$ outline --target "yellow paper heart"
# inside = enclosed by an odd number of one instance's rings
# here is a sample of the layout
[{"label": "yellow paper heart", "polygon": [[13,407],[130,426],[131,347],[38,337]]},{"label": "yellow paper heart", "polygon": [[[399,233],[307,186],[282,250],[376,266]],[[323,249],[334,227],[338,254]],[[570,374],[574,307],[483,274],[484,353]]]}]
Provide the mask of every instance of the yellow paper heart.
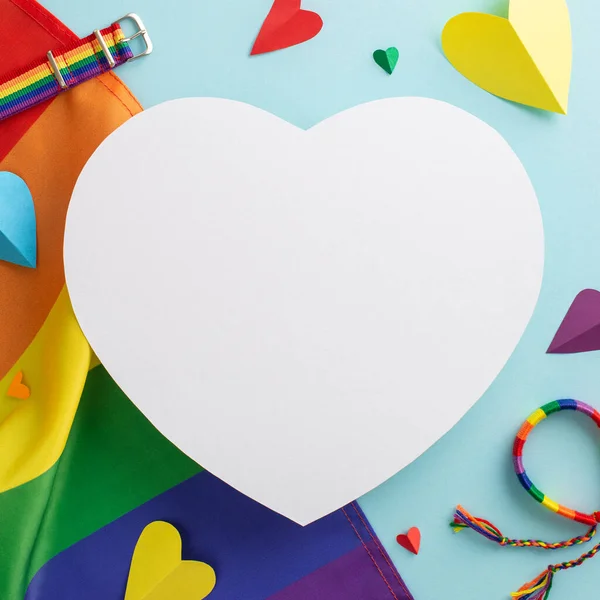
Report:
[{"label": "yellow paper heart", "polygon": [[505,99],[542,109],[563,114],[567,113],[572,57],[571,30],[568,8],[564,0],[510,0],[508,19],[481,13],[462,13],[449,20],[442,33],[442,47],[447,58],[456,69],[471,81],[488,92]]},{"label": "yellow paper heart", "polygon": [[201,562],[182,560],[182,549],[181,538],[177,529],[167,522],[155,521],[146,526],[137,542],[133,555],[126,590],[125,600],[202,600],[210,594],[216,583],[215,571],[208,565]]}]

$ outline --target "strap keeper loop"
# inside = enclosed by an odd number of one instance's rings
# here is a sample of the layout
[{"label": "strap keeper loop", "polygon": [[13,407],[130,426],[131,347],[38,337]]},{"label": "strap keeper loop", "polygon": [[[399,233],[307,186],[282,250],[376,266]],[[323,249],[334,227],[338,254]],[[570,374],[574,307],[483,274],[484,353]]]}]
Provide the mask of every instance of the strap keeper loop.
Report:
[{"label": "strap keeper loop", "polygon": [[100,46],[105,57],[111,69],[115,67],[116,63],[99,29],[95,29],[93,33],[97,41]]},{"label": "strap keeper loop", "polygon": [[54,77],[62,90],[68,89],[68,86],[63,77],[54,56],[53,57],[52,51],[48,51],[47,56],[49,63],[53,72]]}]

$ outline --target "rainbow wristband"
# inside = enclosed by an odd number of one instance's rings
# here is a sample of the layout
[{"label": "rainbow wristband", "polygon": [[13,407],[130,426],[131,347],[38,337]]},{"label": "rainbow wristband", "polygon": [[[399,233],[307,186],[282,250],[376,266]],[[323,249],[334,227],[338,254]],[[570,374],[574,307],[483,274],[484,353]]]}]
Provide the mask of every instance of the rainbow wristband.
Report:
[{"label": "rainbow wristband", "polygon": [[548,403],[535,411],[528,417],[519,430],[515,439],[513,447],[513,460],[515,472],[520,482],[526,491],[541,504],[557,514],[589,526],[595,526],[600,520],[600,512],[587,514],[567,508],[550,499],[534,485],[526,473],[523,465],[522,456],[524,444],[533,428],[551,414],[565,410],[571,410],[580,412],[590,417],[600,428],[600,412],[587,404],[577,400],[569,399],[563,399]]},{"label": "rainbow wristband", "polygon": [[[565,410],[578,411],[588,416],[600,428],[600,412],[585,403],[571,399],[562,399],[545,404],[531,414],[519,429],[513,445],[513,463],[516,474],[522,486],[537,501],[554,512],[562,516],[587,525],[590,529],[584,534],[564,541],[552,543],[534,539],[512,539],[507,537],[492,523],[485,519],[473,516],[460,505],[456,509],[453,520],[450,525],[457,531],[469,528],[501,546],[518,547],[533,547],[548,550],[556,550],[586,543],[596,536],[600,522],[600,511],[588,514],[565,507],[550,499],[533,484],[524,469],[522,457],[524,445],[533,428],[551,414]],[[545,570],[532,580],[523,585],[520,589],[512,593],[512,597],[517,600],[548,600],[554,577],[558,572],[576,567],[600,553],[600,542],[576,559],[549,565]]]},{"label": "rainbow wristband", "polygon": [[[63,48],[54,55],[50,50],[44,59],[38,60],[24,69],[10,74],[0,81],[0,121],[19,113],[52,98],[60,93],[117,67],[133,59],[149,54],[152,50],[152,43],[140,18],[133,13],[124,17],[103,30],[97,30],[85,38]],[[126,19],[131,19],[139,28],[134,35],[126,38],[119,23]],[[128,42],[141,35],[146,47],[142,53],[134,55]]]}]

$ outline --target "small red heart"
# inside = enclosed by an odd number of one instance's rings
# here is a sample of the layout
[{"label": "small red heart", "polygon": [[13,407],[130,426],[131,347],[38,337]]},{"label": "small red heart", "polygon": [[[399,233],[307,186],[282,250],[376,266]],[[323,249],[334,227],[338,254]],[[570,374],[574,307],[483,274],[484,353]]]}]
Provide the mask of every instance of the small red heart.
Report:
[{"label": "small red heart", "polygon": [[396,539],[398,544],[407,550],[417,555],[419,553],[421,538],[421,534],[420,530],[416,527],[412,527],[406,534],[399,534]]},{"label": "small red heart", "polygon": [[316,13],[301,9],[301,0],[275,0],[273,5],[263,24],[252,49],[251,55],[255,55],[274,51],[302,43],[316,36],[322,28],[323,22],[320,16]]}]

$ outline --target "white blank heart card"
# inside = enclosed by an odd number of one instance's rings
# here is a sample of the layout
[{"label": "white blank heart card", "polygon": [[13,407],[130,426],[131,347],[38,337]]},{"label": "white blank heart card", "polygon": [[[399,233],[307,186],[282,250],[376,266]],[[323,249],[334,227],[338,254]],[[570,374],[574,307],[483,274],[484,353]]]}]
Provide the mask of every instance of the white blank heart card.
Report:
[{"label": "white blank heart card", "polygon": [[[448,431],[487,389],[514,350],[532,314],[541,285],[544,251],[542,221],[535,192],[518,157],[496,131],[475,117],[449,104],[425,98],[394,98],[361,105],[334,116],[306,131],[252,106],[224,99],[192,98],[165,103],[133,117],[102,143],[83,170],[74,192],[67,219],[65,253],[67,283],[76,315],[95,352],[121,388],[163,434],[209,471],[252,498],[304,526],[364,494],[410,463]],[[127,162],[114,161],[127,148]]]}]

